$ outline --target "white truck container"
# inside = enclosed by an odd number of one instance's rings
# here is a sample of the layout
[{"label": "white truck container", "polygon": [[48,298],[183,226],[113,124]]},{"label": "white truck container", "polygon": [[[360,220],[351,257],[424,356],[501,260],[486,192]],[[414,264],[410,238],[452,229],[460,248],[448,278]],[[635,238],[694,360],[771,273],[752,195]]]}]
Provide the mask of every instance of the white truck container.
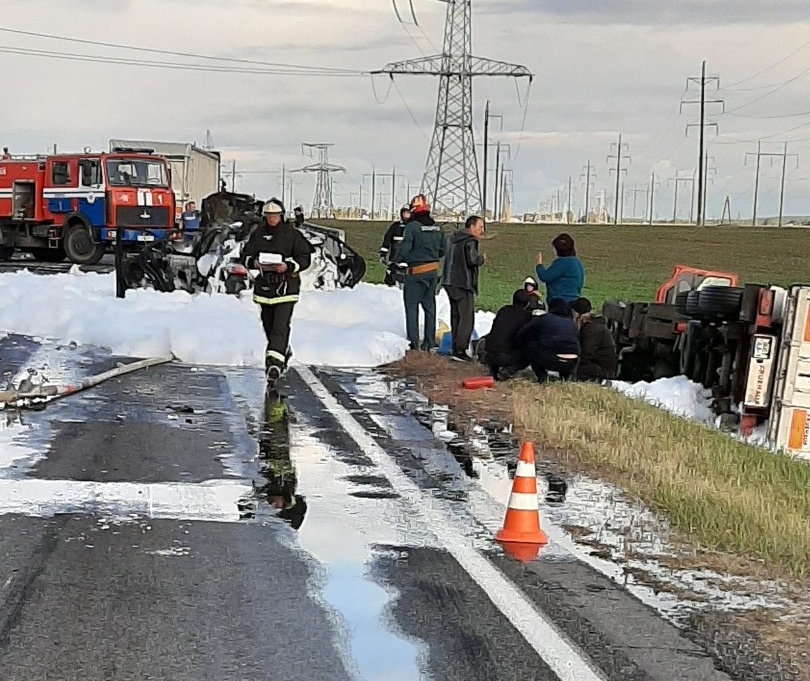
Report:
[{"label": "white truck container", "polygon": [[220,152],[202,149],[191,143],[162,142],[156,141],[112,139],[110,143],[110,151],[118,148],[141,149],[151,149],[155,154],[165,157],[169,162],[172,179],[172,187],[175,193],[177,210],[176,221],[180,221],[180,216],[187,202],[194,201],[199,209],[204,198],[220,190]]}]

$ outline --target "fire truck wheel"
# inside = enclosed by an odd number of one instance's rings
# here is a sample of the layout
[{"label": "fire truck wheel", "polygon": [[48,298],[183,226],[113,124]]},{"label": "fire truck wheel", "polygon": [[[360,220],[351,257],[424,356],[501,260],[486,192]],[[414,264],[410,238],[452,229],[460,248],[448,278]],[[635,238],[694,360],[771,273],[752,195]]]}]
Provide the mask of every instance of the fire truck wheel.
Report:
[{"label": "fire truck wheel", "polygon": [[12,247],[0,246],[0,261],[10,260],[14,252],[14,248]]},{"label": "fire truck wheel", "polygon": [[62,262],[66,257],[65,251],[61,248],[56,249],[44,248],[36,248],[31,251],[35,259],[42,262]]},{"label": "fire truck wheel", "polygon": [[70,261],[76,264],[85,265],[92,265],[98,263],[102,258],[105,252],[104,245],[95,243],[89,229],[83,225],[74,224],[68,227],[64,236],[64,248],[67,256]]},{"label": "fire truck wheel", "polygon": [[689,291],[683,291],[676,294],[674,303],[677,312],[681,314],[687,314],[687,300],[689,295]]}]

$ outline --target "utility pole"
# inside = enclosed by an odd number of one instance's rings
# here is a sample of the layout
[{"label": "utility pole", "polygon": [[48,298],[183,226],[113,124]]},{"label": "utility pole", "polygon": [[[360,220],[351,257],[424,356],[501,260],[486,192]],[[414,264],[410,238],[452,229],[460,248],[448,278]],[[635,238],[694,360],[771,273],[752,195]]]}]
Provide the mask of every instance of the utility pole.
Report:
[{"label": "utility pole", "polygon": [[[674,194],[673,217],[673,223],[677,222],[678,195],[679,191],[679,185],[683,183],[694,183],[694,177],[680,177],[681,171],[676,171],[676,177],[669,180],[667,184],[674,182],[675,187]],[[690,223],[692,218],[690,210]]]},{"label": "utility pole", "polygon": [[568,198],[566,216],[566,223],[570,225],[570,216],[572,213],[572,178],[573,177],[569,176],[568,183]]},{"label": "utility pole", "polygon": [[482,217],[485,225],[487,221],[487,194],[488,172],[489,119],[490,115],[490,100],[487,100],[485,110],[484,135],[483,160],[483,190],[482,188],[483,213]]},{"label": "utility pole", "polygon": [[649,206],[649,225],[652,226],[654,219],[654,211],[655,189],[657,184],[660,185],[660,183],[656,183],[655,177],[656,177],[655,173],[653,170],[651,177],[650,187],[649,191],[650,195]]},{"label": "utility pole", "polygon": [[283,164],[282,169],[282,203],[287,207],[286,198],[286,166],[287,165]]},{"label": "utility pole", "polygon": [[[778,226],[782,227],[783,223],[784,207],[786,170],[788,156],[795,157],[798,166],[799,159],[798,154],[787,154],[788,142],[784,143],[783,151],[779,153],[762,151],[762,144],[760,140],[757,147],[756,158],[757,156],[754,196],[754,201],[752,226],[756,226],[758,203],[758,197],[759,181],[761,165],[761,158],[766,157],[771,159],[770,164],[773,165],[773,158],[782,158],[780,190],[779,213],[779,219]],[[747,152],[745,163],[747,166],[748,156],[753,156],[755,152]]]},{"label": "utility pole", "polygon": [[[592,171],[592,166],[589,158],[587,164],[584,168],[585,170],[585,222],[587,225],[590,212],[590,198],[592,175],[595,182],[596,177],[596,173]],[[582,179],[583,175],[579,178]]]},{"label": "utility pole", "polygon": [[[715,160],[714,157],[710,157],[707,152],[705,157],[704,168],[704,183],[702,201],[702,207],[704,219],[704,224],[707,214],[707,205],[708,185],[714,181],[708,177],[710,172],[715,175],[717,174],[717,170],[714,164]],[[710,160],[712,163],[712,168],[709,167]]]},{"label": "utility pole", "polygon": [[365,178],[370,177],[372,178],[371,196],[371,206],[369,219],[373,221],[375,217],[375,207],[376,185],[376,168],[374,165],[372,174],[364,174],[363,179],[365,182]]},{"label": "utility pole", "polygon": [[612,144],[611,147],[615,146],[617,150],[616,154],[610,154],[607,158],[608,162],[615,157],[617,162],[615,170],[616,174],[616,189],[615,204],[614,225],[619,225],[619,205],[621,193],[621,172],[627,173],[626,169],[622,168],[622,161],[624,157],[629,162],[632,158],[628,155],[623,156],[623,149],[629,150],[629,144],[622,144],[622,134],[619,134],[617,145]]},{"label": "utility pole", "polygon": [[698,179],[697,195],[698,199],[696,226],[703,226],[704,222],[703,206],[704,188],[704,162],[705,130],[706,126],[713,127],[717,132],[718,128],[717,123],[706,123],[706,106],[713,104],[721,104],[724,112],[726,107],[724,101],[719,99],[706,100],[706,84],[714,84],[718,90],[720,82],[719,77],[706,77],[706,60],[702,62],[701,74],[700,78],[687,78],[687,90],[692,83],[700,86],[700,97],[696,100],[681,100],[680,110],[682,113],[684,105],[691,104],[700,104],[700,122],[696,124],[687,124],[686,129],[687,136],[690,127],[699,127],[699,131]]}]

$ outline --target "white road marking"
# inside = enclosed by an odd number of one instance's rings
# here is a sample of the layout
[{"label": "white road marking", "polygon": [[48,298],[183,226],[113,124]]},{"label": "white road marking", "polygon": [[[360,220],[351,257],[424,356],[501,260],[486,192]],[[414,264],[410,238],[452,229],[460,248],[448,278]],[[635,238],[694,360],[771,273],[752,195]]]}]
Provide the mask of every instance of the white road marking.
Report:
[{"label": "white road marking", "polygon": [[56,514],[79,513],[104,513],[105,517],[128,517],[142,515],[156,519],[173,519],[193,521],[237,522],[241,519],[237,502],[252,495],[253,489],[251,483],[240,480],[210,480],[199,483],[158,483],[142,484],[126,482],[108,482],[35,479],[26,478],[18,480],[0,480],[0,514],[18,514],[33,517],[51,517]]},{"label": "white road marking", "polygon": [[402,471],[398,465],[334,397],[308,368],[296,362],[295,369],[333,417],[365,454],[377,465],[404,500],[411,505],[415,514],[429,527],[441,543],[545,662],[562,681],[603,681],[606,677],[589,662],[581,651],[548,619],[493,565],[463,539],[463,535],[444,515],[430,512],[430,500]]}]

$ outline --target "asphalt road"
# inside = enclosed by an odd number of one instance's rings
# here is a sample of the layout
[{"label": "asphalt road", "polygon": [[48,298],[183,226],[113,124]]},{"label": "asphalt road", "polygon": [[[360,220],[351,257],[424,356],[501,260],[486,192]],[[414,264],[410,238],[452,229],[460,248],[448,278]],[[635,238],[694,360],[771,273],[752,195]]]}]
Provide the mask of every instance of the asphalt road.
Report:
[{"label": "asphalt road", "polygon": [[[696,647],[625,592],[574,561],[542,560],[526,568],[503,557],[471,511],[477,492],[449,454],[419,425],[401,416],[385,398],[359,399],[346,376],[290,372],[279,394],[266,398],[257,372],[218,371],[173,364],[139,372],[17,418],[9,414],[0,437],[0,674],[2,681],[87,680],[243,681],[263,679],[510,680],[551,679],[726,680]],[[0,370],[15,372],[30,365],[51,376],[86,375],[112,367],[117,359],[91,349],[59,348],[12,336],[0,340]],[[293,509],[279,509],[295,498]]]}]

